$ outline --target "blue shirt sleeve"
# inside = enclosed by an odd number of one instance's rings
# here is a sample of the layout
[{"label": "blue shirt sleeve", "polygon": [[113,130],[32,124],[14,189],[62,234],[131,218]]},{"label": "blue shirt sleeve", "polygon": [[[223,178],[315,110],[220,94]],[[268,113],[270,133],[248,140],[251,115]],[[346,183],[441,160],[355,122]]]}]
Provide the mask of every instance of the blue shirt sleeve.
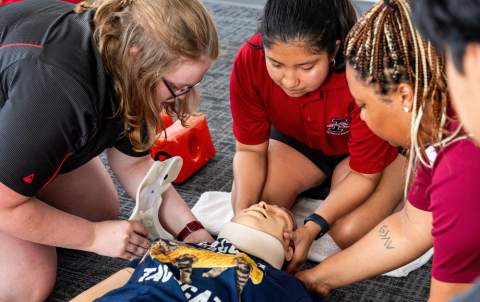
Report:
[{"label": "blue shirt sleeve", "polygon": [[141,259],[135,259],[129,263],[125,268],[131,268],[135,269],[138,265]]}]

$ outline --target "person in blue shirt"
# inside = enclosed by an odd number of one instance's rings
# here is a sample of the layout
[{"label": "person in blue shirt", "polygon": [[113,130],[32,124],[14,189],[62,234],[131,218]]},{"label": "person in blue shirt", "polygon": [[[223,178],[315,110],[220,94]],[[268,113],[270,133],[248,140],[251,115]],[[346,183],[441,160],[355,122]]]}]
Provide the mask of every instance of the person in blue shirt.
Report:
[{"label": "person in blue shirt", "polygon": [[308,293],[303,282],[281,270],[293,255],[293,243],[283,237],[283,232],[297,229],[295,220],[291,212],[283,208],[261,202],[239,212],[229,223],[223,226],[216,241],[212,243],[189,244],[173,240],[159,239],[153,243],[143,258],[132,261],[127,267],[78,296],[71,302],[100,301],[189,301],[193,302],[250,301],[322,301]]}]

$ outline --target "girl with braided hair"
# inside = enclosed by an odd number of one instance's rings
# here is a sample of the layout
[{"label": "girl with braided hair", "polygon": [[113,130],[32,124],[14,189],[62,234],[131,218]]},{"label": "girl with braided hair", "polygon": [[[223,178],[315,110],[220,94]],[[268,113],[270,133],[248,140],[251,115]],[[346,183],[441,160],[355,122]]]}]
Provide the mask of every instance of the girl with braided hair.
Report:
[{"label": "girl with braided hair", "polygon": [[464,135],[451,107],[445,72],[445,60],[442,54],[434,49],[428,40],[423,40],[413,25],[408,0],[383,0],[374,5],[349,33],[345,45],[345,52],[347,60],[347,78],[351,91],[361,112],[361,117],[377,135],[392,143],[409,149],[409,162],[406,184],[410,183],[412,168],[415,172],[404,209],[383,220],[364,237],[351,247],[330,257],[313,269],[301,272],[296,275],[305,282],[309,290],[324,295],[331,289],[339,287],[396,269],[421,256],[433,246],[434,250],[430,297],[429,301],[447,301],[448,297],[463,291],[480,275],[480,251],[477,239],[480,235],[480,222],[478,218],[480,211],[478,180],[480,176],[480,150]]},{"label": "girl with braided hair", "polygon": [[[76,5],[59,1],[34,0],[0,6],[0,258],[0,301],[45,301],[54,286],[57,263],[55,247],[83,250],[107,256],[132,260],[141,257],[149,247],[146,227],[138,222],[116,221],[119,211],[119,197],[111,178],[98,156],[105,149],[110,167],[127,194],[133,197],[140,183],[153,163],[149,151],[163,129],[160,114],[163,110],[185,123],[188,117],[195,114],[200,99],[195,87],[219,55],[218,37],[213,20],[198,0],[91,0]],[[170,186],[164,193],[159,219],[169,232],[176,235],[190,222],[196,219],[174,188]],[[181,238],[188,242],[212,242],[213,238],[203,229]]]},{"label": "girl with braided hair", "polygon": [[378,223],[393,212],[402,199],[404,157],[398,154],[397,148],[373,134],[362,119],[349,90],[345,76],[345,60],[341,50],[348,32],[357,20],[355,10],[349,0],[268,0],[258,26],[259,33],[247,41],[236,56],[231,76],[230,94],[232,115],[234,120],[233,131],[237,141],[233,166],[234,182],[232,189],[232,203],[235,213],[261,200],[287,208],[291,207],[297,195],[302,193],[308,197],[317,197],[322,185],[331,182],[330,194],[316,211],[308,217],[308,222],[294,233],[287,233],[288,239],[295,240],[296,252],[286,271],[295,272],[305,260],[312,242],[328,231],[339,247],[345,248],[353,244]]}]

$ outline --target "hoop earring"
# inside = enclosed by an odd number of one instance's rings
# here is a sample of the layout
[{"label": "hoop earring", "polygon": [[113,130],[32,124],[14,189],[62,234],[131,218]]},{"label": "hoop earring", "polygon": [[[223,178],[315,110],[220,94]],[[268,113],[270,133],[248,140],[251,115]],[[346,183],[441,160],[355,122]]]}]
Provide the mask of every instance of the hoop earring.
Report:
[{"label": "hoop earring", "polygon": [[403,108],[406,113],[408,113],[409,112],[409,108],[405,106]]},{"label": "hoop earring", "polygon": [[332,67],[335,66],[336,62],[335,58],[334,58],[331,64]]}]

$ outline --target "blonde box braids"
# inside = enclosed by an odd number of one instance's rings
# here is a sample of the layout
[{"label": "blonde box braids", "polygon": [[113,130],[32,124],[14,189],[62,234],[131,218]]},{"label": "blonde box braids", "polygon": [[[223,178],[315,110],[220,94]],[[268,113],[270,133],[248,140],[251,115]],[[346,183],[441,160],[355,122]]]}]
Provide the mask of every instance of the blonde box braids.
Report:
[{"label": "blonde box braids", "polygon": [[[346,40],[344,51],[347,61],[367,84],[376,84],[379,88],[379,93],[386,96],[390,92],[395,90],[400,83],[409,83],[414,90],[414,102],[412,112],[411,135],[407,180],[407,185],[413,171],[419,161],[427,167],[431,167],[425,152],[427,142],[437,147],[456,137],[462,127],[458,127],[457,132],[444,139],[445,134],[451,134],[443,128],[448,119],[446,111],[450,103],[445,72],[445,60],[443,55],[435,50],[428,41],[423,39],[413,25],[409,0],[387,0],[377,2],[357,23],[349,33]],[[431,119],[421,119],[426,114],[433,119],[433,125]],[[408,185],[405,188],[405,197],[408,189]]]}]

